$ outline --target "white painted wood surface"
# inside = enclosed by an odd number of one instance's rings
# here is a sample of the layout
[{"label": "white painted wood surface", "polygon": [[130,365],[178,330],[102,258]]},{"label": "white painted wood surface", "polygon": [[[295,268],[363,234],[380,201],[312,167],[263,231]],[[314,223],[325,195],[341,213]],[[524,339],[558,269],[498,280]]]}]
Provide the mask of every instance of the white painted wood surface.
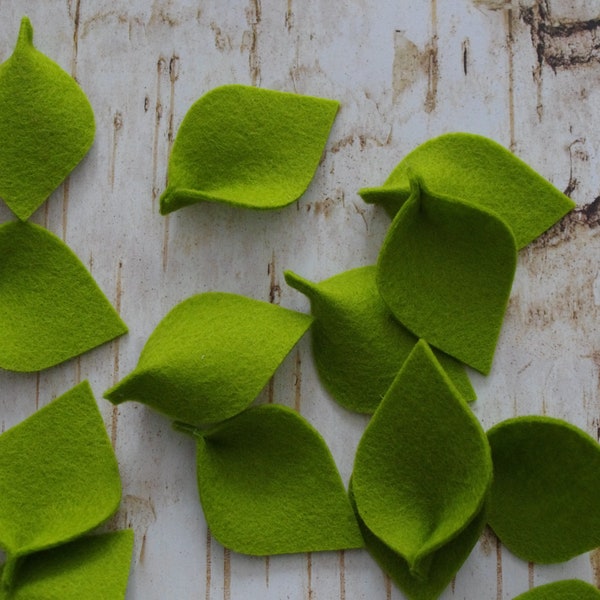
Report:
[{"label": "white painted wood surface", "polygon": [[[474,409],[486,428],[512,415],[539,413],[565,418],[597,437],[600,427],[598,316],[600,301],[599,237],[600,155],[600,54],[594,41],[600,29],[596,4],[583,0],[348,0],[344,2],[285,0],[4,0],[0,5],[0,60],[11,54],[22,14],[32,18],[36,46],[75,76],[89,97],[97,118],[97,137],[90,154],[32,219],[57,233],[81,257],[131,329],[127,336],[58,367],[29,375],[0,372],[0,430],[6,430],[84,378],[92,383],[118,456],[124,485],[123,506],[110,526],[135,528],[136,547],[127,600],[397,599],[403,598],[364,551],[254,558],[226,552],[208,533],[197,498],[193,441],[171,430],[168,420],[139,405],[127,404],[115,409],[101,398],[103,392],[134,367],[143,344],[163,315],[176,303],[206,289],[232,291],[307,311],[306,299],[284,284],[282,272],[286,267],[314,280],[375,261],[388,221],[381,209],[365,205],[356,193],[361,186],[380,184],[400,159],[417,144],[443,132],[465,130],[490,136],[514,151],[578,203],[578,210],[520,254],[516,281],[491,376],[472,376],[480,397]],[[298,203],[278,212],[258,213],[209,204],[188,207],[165,218],[158,215],[157,198],[165,185],[167,159],[174,135],[191,102],[217,85],[236,82],[339,99],[342,104],[322,163],[309,190]],[[507,600],[535,585],[570,576],[600,583],[600,555],[592,553],[558,566],[531,566],[513,557],[487,531],[442,599]],[[350,474],[355,446],[367,421],[336,406],[316,380],[307,338],[289,356],[261,398],[296,407],[326,436],[345,480]],[[0,223],[13,218],[6,207],[0,206]]]}]

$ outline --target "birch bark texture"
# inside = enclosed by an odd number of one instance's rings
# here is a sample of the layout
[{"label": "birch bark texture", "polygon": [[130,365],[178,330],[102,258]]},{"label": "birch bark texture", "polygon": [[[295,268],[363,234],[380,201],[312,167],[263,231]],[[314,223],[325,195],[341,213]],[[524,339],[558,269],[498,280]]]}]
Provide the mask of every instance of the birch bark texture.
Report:
[{"label": "birch bark texture", "polygon": [[[578,203],[578,209],[520,253],[517,272],[491,375],[471,374],[479,399],[473,409],[486,428],[515,415],[542,414],[566,419],[597,438],[600,434],[600,344],[597,333],[600,314],[600,168],[600,132],[594,127],[600,102],[600,55],[595,40],[600,30],[600,18],[585,0],[349,0],[343,3],[260,0],[50,0],[8,0],[0,6],[0,60],[11,54],[22,15],[29,15],[35,30],[35,45],[75,77],[91,100],[97,123],[96,139],[88,156],[31,219],[59,235],[87,266],[131,330],[128,335],[62,365],[36,374],[0,373],[0,431],[6,430],[85,378],[92,384],[118,457],[124,488],[122,507],[108,528],[133,527],[137,538],[127,600],[156,599],[248,600],[399,599],[403,597],[364,551],[252,558],[227,551],[210,537],[197,499],[194,441],[172,430],[167,419],[135,403],[113,407],[100,396],[134,367],[145,340],[170,308],[191,295],[212,289],[238,293],[308,312],[308,300],[283,282],[285,268],[317,281],[353,267],[374,263],[389,220],[382,209],[364,204],[356,190],[381,183],[405,154],[429,138],[453,130],[487,135],[511,150]],[[337,99],[342,105],[316,176],[300,202],[268,214],[206,203],[160,217],[157,199],[166,186],[167,159],[179,125],[192,102],[212,88],[232,82]],[[513,557],[487,530],[442,599],[508,600],[536,585],[575,576],[600,586],[600,553],[594,552],[556,566],[529,565]],[[258,402],[278,402],[297,409],[325,435],[346,483],[366,418],[346,412],[330,399],[316,378],[308,339],[303,339],[262,393]],[[2,204],[0,223],[14,218]]]}]

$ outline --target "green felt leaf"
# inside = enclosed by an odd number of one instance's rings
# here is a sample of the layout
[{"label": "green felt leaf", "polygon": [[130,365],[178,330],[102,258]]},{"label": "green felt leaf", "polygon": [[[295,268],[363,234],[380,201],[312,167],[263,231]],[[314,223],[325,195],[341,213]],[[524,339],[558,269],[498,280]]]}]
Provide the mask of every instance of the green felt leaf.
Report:
[{"label": "green felt leaf", "polygon": [[[483,508],[461,532],[431,555],[428,573],[426,577],[420,577],[413,575],[406,560],[371,532],[357,513],[357,517],[367,550],[383,570],[392,580],[409,600],[435,600],[451,582],[453,578],[467,558],[484,530],[486,523],[486,514]],[[350,496],[351,501],[355,502],[351,484]]]},{"label": "green felt leaf", "polygon": [[597,588],[590,584],[580,580],[570,579],[547,584],[536,587],[514,598],[514,600],[596,600],[600,599],[600,592]]},{"label": "green felt leaf", "polygon": [[457,536],[473,519],[481,509],[490,484],[492,469],[489,446],[479,423],[445,373],[426,342],[420,340],[410,354],[364,432],[356,453],[353,477],[353,491],[359,514],[370,531],[395,552],[404,557],[412,574],[417,577],[426,577],[433,553]]},{"label": "green felt leaf", "polygon": [[18,425],[0,435],[0,547],[6,551],[7,559],[4,575],[10,570],[14,576],[14,563],[19,557],[63,543],[93,529],[112,515],[118,507],[122,495],[117,462],[100,413],[88,382],[83,382],[38,411]]},{"label": "green felt leaf", "polygon": [[13,55],[0,66],[0,185],[0,195],[19,219],[26,220],[39,207],[74,168],[88,151],[93,141],[95,130],[94,115],[90,104],[84,93],[73,78],[58,65],[33,47],[33,31],[29,18],[23,17],[17,43]]},{"label": "green felt leaf", "polygon": [[485,374],[489,372],[507,304],[515,271],[517,252],[513,235],[504,222],[486,210],[449,197],[434,195],[415,180],[411,197],[394,218],[381,249],[378,262],[377,284],[382,297],[395,317],[416,335],[455,358]]},{"label": "green felt leaf", "polygon": [[432,139],[419,146],[406,156],[392,172],[383,186],[363,189],[359,192],[365,201],[381,203],[392,217],[411,196],[410,177],[417,176],[423,180],[432,194],[437,195],[451,196],[493,212],[507,224],[513,232],[518,249],[524,247],[575,207],[575,203],[508,150],[490,139],[478,135],[466,133],[450,133]]},{"label": "green felt leaf", "polygon": [[[348,409],[364,413],[374,412],[418,339],[395,319],[380,296],[376,283],[376,266],[365,266],[347,271],[315,284],[288,270],[285,274],[286,282],[309,297],[315,321],[311,329],[313,353],[320,378],[335,400]],[[459,362],[440,351],[435,351],[438,359],[455,385],[467,401],[476,400],[475,393],[463,366]]]},{"label": "green felt leaf", "polygon": [[134,371],[105,393],[105,398],[116,404],[128,400],[142,402],[177,420],[196,425],[213,423],[229,418],[247,407],[257,396],[286,356],[312,323],[311,317],[276,305],[229,293],[210,292],[191,297],[173,308],[160,323],[147,341]]},{"label": "green felt leaf", "polygon": [[345,489],[330,452],[320,434],[300,415],[287,407],[276,405],[264,405],[250,408],[199,437],[197,459],[199,493],[207,523],[214,537],[226,547],[241,553],[257,555],[320,551],[362,547],[363,540]]},{"label": "green felt leaf", "polygon": [[491,490],[489,523],[506,548],[524,560],[540,563],[552,563],[561,562],[600,546],[600,445],[583,431],[561,420],[542,416],[526,416],[506,420],[493,427],[488,434],[494,465],[494,480]]},{"label": "green felt leaf", "polygon": [[169,161],[168,172],[168,185],[160,200],[160,210],[163,215],[199,201],[219,201],[239,206],[260,209],[274,209],[290,204],[304,193],[317,168],[339,105],[337,101],[240,85],[226,85],[215,89],[201,97],[188,111],[177,134]]},{"label": "green felt leaf", "polygon": [[133,547],[133,530],[125,530],[98,535],[88,536],[54,549],[41,552],[26,557],[19,566],[17,581],[7,600],[118,600],[125,598]]},{"label": "green felt leaf", "polygon": [[0,368],[16,371],[35,371],[51,367],[122,335],[127,328],[81,262],[62,241],[44,228],[28,223],[10,222],[0,226],[0,326],[3,335],[0,341]]}]

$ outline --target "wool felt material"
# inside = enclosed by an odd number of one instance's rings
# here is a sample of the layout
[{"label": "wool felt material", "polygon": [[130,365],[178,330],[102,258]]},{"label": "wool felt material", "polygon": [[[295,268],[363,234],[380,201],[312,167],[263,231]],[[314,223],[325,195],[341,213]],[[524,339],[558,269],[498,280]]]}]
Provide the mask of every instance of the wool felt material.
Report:
[{"label": "wool felt material", "polygon": [[219,422],[232,416],[246,408],[257,396],[286,356],[312,323],[312,317],[268,303],[233,294],[220,292],[210,292],[193,296],[174,307],[159,324],[144,346],[137,367],[119,383],[105,393],[105,398],[116,404],[129,400],[145,403],[173,419],[194,425],[204,425]]},{"label": "wool felt material", "polygon": [[[311,312],[316,319],[311,328],[313,355],[321,381],[336,401],[347,409],[363,413],[373,413],[394,379],[400,367],[418,340],[414,335],[395,319],[380,296],[376,283],[376,266],[366,266],[347,271],[315,284],[289,271],[284,272],[287,284],[307,295],[311,302]],[[440,351],[435,350],[436,356],[455,385],[467,401],[476,400],[475,392],[462,364]]]},{"label": "wool felt material", "polygon": [[497,215],[511,228],[519,249],[527,245],[574,208],[575,203],[512,153],[491,139],[478,135],[466,133],[450,133],[432,139],[420,145],[405,157],[392,172],[382,187],[364,188],[359,193],[366,202],[381,203],[392,218],[410,196],[410,177],[417,176],[424,180],[429,190],[434,194],[448,195],[484,208]]},{"label": "wool felt material", "polygon": [[132,556],[134,535],[132,530],[123,530],[103,534],[87,536],[57,548],[30,555],[24,558],[18,569],[18,576],[14,589],[7,593],[6,600],[96,600],[100,599],[113,600],[124,600],[126,592]]},{"label": "wool felt material", "polygon": [[565,561],[600,545],[600,446],[590,435],[565,421],[543,416],[515,417],[498,424],[488,432],[494,466],[494,478],[490,498],[489,524],[502,542],[510,551],[524,560],[540,563],[555,563]]},{"label": "wool felt material", "polygon": [[353,473],[353,491],[358,511],[367,528],[384,543],[406,560],[412,575],[426,578],[433,553],[453,539],[471,522],[482,507],[492,476],[490,451],[485,434],[466,403],[443,370],[426,342],[420,339],[405,362],[364,432],[357,449]]},{"label": "wool felt material", "polygon": [[0,341],[0,368],[16,371],[38,371],[58,364],[122,335],[127,328],[82,263],[60,239],[42,227],[30,223],[10,222],[0,226],[0,326],[3,335]]},{"label": "wool felt material", "polygon": [[91,530],[107,519],[117,510],[121,496],[121,487],[117,462],[100,413],[89,384],[83,382],[50,403],[16,426],[0,435],[0,547],[6,552],[7,560],[3,570],[4,587],[8,587],[18,571],[18,559],[24,556],[71,540]]},{"label": "wool felt material", "polygon": [[199,494],[207,523],[213,536],[224,546],[244,554],[261,555],[346,549],[363,547],[363,540],[344,486],[330,452],[320,434],[298,413],[284,406],[270,404],[252,407],[206,432],[197,432],[197,466]]},{"label": "wool felt material", "polygon": [[412,180],[412,193],[392,222],[380,251],[378,262],[377,283],[381,296],[397,319],[417,336],[484,374],[489,373],[515,273],[517,254],[514,237],[506,224],[491,212],[451,197],[433,194],[418,181]]},{"label": "wool felt material", "polygon": [[202,201],[219,201],[243,207],[262,209],[280,208],[291,203],[303,194],[316,171],[339,106],[337,101],[240,85],[226,85],[214,89],[203,96],[189,109],[178,131],[169,160],[168,171],[168,185],[160,199],[160,213],[166,214],[187,205]]},{"label": "wool felt material", "polygon": [[[357,518],[365,543],[366,549],[383,570],[403,593],[408,600],[436,600],[451,582],[453,578],[469,555],[485,528],[486,518],[484,507],[465,528],[451,540],[432,554],[428,572],[426,577],[419,577],[412,574],[408,564],[401,555],[397,553],[371,532],[357,513]],[[355,507],[355,503],[351,481],[350,488],[350,498]]]},{"label": "wool felt material", "polygon": [[583,581],[574,579],[570,579],[547,584],[536,587],[514,598],[514,600],[600,600],[600,591],[592,585]]},{"label": "wool felt material", "polygon": [[89,149],[94,139],[95,125],[92,108],[86,96],[74,79],[57,64],[33,47],[33,31],[29,18],[23,17],[17,43],[11,57],[0,66],[0,184],[0,196],[19,219],[26,220],[40,206],[81,160]]}]

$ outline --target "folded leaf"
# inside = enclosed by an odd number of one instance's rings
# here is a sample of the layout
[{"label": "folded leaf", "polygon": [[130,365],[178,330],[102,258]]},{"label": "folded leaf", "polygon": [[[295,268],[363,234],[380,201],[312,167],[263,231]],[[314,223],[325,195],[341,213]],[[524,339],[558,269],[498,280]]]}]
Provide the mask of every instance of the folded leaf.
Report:
[{"label": "folded leaf", "polygon": [[353,476],[353,491],[358,511],[367,528],[386,545],[405,559],[413,576],[426,578],[432,558],[432,554],[462,532],[481,509],[491,480],[492,468],[489,447],[480,425],[441,367],[427,344],[421,339],[412,351],[367,427],[357,448]]},{"label": "folded leaf", "polygon": [[596,600],[600,599],[600,591],[592,585],[581,580],[571,579],[551,583],[536,587],[514,598],[514,600]]},{"label": "folded leaf", "polygon": [[[418,339],[395,319],[381,298],[376,285],[376,269],[373,265],[350,270],[315,284],[289,271],[285,273],[286,282],[309,297],[315,321],[311,329],[313,353],[320,378],[335,400],[348,409],[364,413],[374,412]],[[436,356],[456,386],[467,401],[475,400],[475,393],[463,366],[454,359],[440,351],[436,351]]]},{"label": "folded leaf", "polygon": [[199,493],[207,523],[214,537],[226,547],[241,553],[257,555],[320,551],[362,547],[363,540],[345,489],[330,452],[321,436],[306,420],[293,410],[280,405],[261,405],[247,410],[198,437],[197,467]]},{"label": "folded leaf", "polygon": [[366,202],[382,203],[392,218],[411,194],[409,179],[415,175],[424,181],[429,191],[435,195],[451,196],[493,212],[507,224],[512,231],[518,248],[523,248],[575,207],[575,203],[508,150],[490,139],[469,133],[450,133],[432,139],[419,146],[405,157],[392,172],[382,187],[364,189],[359,192]]},{"label": "folded leaf", "polygon": [[117,462],[100,413],[88,382],[83,382],[38,411],[18,425],[0,435],[0,547],[6,551],[7,559],[4,576],[11,565],[10,577],[14,576],[14,563],[19,557],[66,542],[93,529],[112,515],[118,507],[122,495]]},{"label": "folded leaf", "polygon": [[57,64],[35,49],[32,42],[33,32],[29,18],[23,17],[18,39],[14,52],[10,58],[0,66],[0,181],[0,195],[19,219],[26,220],[39,207],[74,168],[87,152],[92,144],[95,132],[94,117],[90,103],[76,81]]},{"label": "folded leaf", "polygon": [[[393,550],[370,531],[357,513],[357,517],[367,550],[383,570],[392,580],[409,600],[435,600],[451,582],[453,578],[468,557],[483,531],[486,523],[485,507],[474,518],[458,535],[441,547],[431,555],[428,573],[426,577],[419,577],[412,574],[409,566],[402,556]],[[351,490],[350,499],[354,502],[351,483]]]},{"label": "folded leaf", "polygon": [[382,297],[395,317],[412,332],[448,354],[485,374],[489,372],[507,304],[516,266],[516,249],[513,235],[504,222],[488,211],[449,197],[434,195],[414,181],[411,197],[394,218],[381,249],[378,262],[377,284]]},{"label": "folded leaf", "polygon": [[51,367],[122,335],[127,328],[81,262],[61,240],[43,228],[29,223],[11,222],[0,226],[0,327],[2,334],[0,341],[0,368],[16,371],[35,371]]},{"label": "folded leaf", "polygon": [[89,536],[51,550],[43,551],[26,557],[19,566],[18,577],[14,588],[9,595],[9,600],[32,600],[36,599],[51,600],[121,600],[125,598],[133,547],[133,530],[123,530],[104,534]]},{"label": "folded leaf", "polygon": [[600,445],[583,431],[561,420],[542,416],[528,416],[506,420],[493,427],[488,434],[494,465],[494,480],[491,490],[489,524],[506,547],[522,559],[539,563],[553,563],[565,561],[600,545]]},{"label": "folded leaf", "polygon": [[279,208],[291,203],[304,193],[317,168],[339,105],[336,101],[239,85],[226,85],[215,89],[200,98],[188,111],[177,134],[169,161],[168,172],[168,185],[160,200],[160,212],[164,214],[200,201],[219,201],[239,206],[261,209]]},{"label": "folded leaf", "polygon": [[229,293],[210,292],[191,297],[173,308],[159,324],[146,343],[135,370],[105,393],[105,398],[116,404],[129,400],[142,402],[177,420],[196,425],[213,423],[229,418],[247,407],[257,396],[286,356],[311,324],[312,317],[268,303]]}]

